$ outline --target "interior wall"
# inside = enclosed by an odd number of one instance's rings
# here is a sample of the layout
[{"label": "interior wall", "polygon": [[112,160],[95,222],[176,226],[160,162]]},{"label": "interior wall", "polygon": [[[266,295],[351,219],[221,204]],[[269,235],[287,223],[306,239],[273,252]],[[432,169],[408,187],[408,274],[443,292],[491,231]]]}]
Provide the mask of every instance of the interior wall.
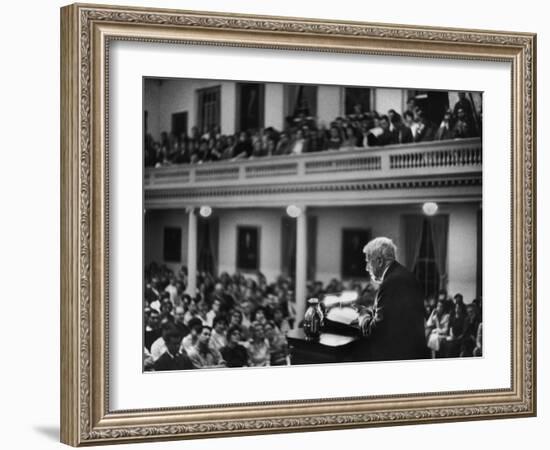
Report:
[{"label": "interior wall", "polygon": [[160,140],[160,85],[158,80],[152,79],[144,79],[143,86],[143,110],[148,112],[148,132],[156,141]]},{"label": "interior wall", "polygon": [[[144,221],[144,263],[147,264],[154,262],[167,265],[172,271],[177,272],[182,265],[187,265],[188,241],[187,243],[188,229],[188,214],[183,210],[147,210]],[[164,260],[163,249],[164,227],[179,227],[182,231],[181,254],[181,262],[168,262]]]},{"label": "interior wall", "polygon": [[393,109],[401,114],[402,112],[402,108],[405,91],[401,89],[392,89],[376,88],[374,95],[374,109],[380,114],[387,114],[389,109]]},{"label": "interior wall", "polygon": [[232,274],[236,271],[237,243],[237,226],[254,226],[259,227],[260,245],[260,270],[271,283],[280,274],[281,266],[281,218],[285,211],[281,210],[269,209],[230,210],[218,211],[220,236],[219,243],[219,272],[227,271]]},{"label": "interior wall", "polygon": [[162,80],[159,91],[160,104],[159,119],[159,133],[165,131],[170,133],[172,113],[188,112],[188,132],[192,127],[197,125],[198,96],[196,91],[203,88],[221,86],[221,126],[223,134],[233,134],[235,130],[236,88],[236,82],[212,80]]}]

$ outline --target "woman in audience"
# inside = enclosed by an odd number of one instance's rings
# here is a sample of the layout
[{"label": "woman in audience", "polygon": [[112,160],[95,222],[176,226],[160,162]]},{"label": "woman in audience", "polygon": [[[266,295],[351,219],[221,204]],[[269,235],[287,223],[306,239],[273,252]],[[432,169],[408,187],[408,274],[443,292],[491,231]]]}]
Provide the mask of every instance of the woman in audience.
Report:
[{"label": "woman in audience", "polygon": [[286,338],[279,330],[273,321],[267,321],[264,326],[264,331],[269,343],[270,359],[270,364],[274,366],[277,365],[286,365],[289,363],[288,358],[288,347]]},{"label": "woman in audience", "polygon": [[248,362],[250,366],[270,366],[270,347],[268,341],[265,336],[264,327],[261,323],[255,322],[250,326],[251,338],[247,344]]},{"label": "woman in audience", "polygon": [[450,330],[447,345],[448,357],[458,357],[460,354],[464,332],[465,322],[465,307],[463,303],[459,302],[454,304],[454,309],[451,317]]},{"label": "woman in audience", "polygon": [[478,314],[478,310],[476,305],[472,304],[468,304],[466,308],[466,316],[463,336],[461,348],[460,356],[463,357],[473,356],[473,351],[476,346],[477,342],[477,338],[478,328],[481,321]]},{"label": "woman in audience", "polygon": [[450,317],[448,300],[439,300],[427,323],[427,327],[431,328],[431,331],[428,337],[427,346],[432,350],[432,358],[441,357],[446,357],[445,352],[443,349],[444,344],[449,335]]}]

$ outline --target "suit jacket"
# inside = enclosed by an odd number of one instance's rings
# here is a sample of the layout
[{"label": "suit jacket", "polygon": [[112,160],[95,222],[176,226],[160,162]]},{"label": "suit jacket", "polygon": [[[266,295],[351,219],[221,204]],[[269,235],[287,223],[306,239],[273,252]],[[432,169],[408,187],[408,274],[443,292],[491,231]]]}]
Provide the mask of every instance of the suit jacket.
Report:
[{"label": "suit jacket", "polygon": [[186,352],[180,353],[174,357],[167,352],[164,352],[161,356],[154,364],[155,371],[162,371],[185,370],[193,369],[195,368],[193,364],[188,356]]},{"label": "suit jacket", "polygon": [[420,359],[428,356],[424,330],[423,292],[419,283],[413,274],[395,260],[388,268],[386,272],[375,299],[374,310],[372,316],[367,316],[360,323],[362,331],[367,340],[368,355],[367,359],[384,361],[389,360],[399,360]]}]

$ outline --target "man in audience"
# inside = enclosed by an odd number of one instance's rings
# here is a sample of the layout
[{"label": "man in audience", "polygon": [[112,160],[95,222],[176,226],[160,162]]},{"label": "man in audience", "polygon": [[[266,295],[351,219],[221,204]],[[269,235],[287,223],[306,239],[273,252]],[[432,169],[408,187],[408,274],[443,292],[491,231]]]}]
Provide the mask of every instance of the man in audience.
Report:
[{"label": "man in audience", "polygon": [[219,352],[210,346],[211,328],[207,326],[203,326],[202,330],[198,338],[198,342],[189,352],[189,357],[196,368],[213,368],[226,366]]},{"label": "man in audience", "polygon": [[156,340],[161,336],[160,323],[160,316],[159,312],[153,309],[150,309],[147,324],[145,327],[144,340],[144,347],[150,351],[152,343]]},{"label": "man in audience", "polygon": [[190,328],[189,322],[193,319],[197,318],[198,319],[203,323],[203,321],[201,317],[200,319],[198,308],[196,301],[196,300],[191,298],[188,305],[188,309],[184,316],[184,323]]},{"label": "man in audience", "polygon": [[190,331],[188,335],[183,339],[181,345],[184,350],[188,352],[197,345],[199,337],[202,331],[203,326],[202,321],[198,318],[194,318],[189,321],[187,325]]},{"label": "man in audience", "polygon": [[414,142],[422,142],[431,141],[434,139],[435,131],[433,125],[427,118],[425,114],[422,110],[419,110],[417,114],[417,125],[413,139]]},{"label": "man in audience", "polygon": [[165,350],[161,356],[156,360],[153,366],[155,371],[184,370],[194,369],[194,366],[186,352],[180,348],[181,342],[181,337],[176,328],[172,326],[164,333],[165,346]]},{"label": "man in audience", "polygon": [[184,317],[185,319],[185,309],[183,305],[175,306],[174,319],[174,324],[183,339],[189,334],[189,328],[185,324]]}]

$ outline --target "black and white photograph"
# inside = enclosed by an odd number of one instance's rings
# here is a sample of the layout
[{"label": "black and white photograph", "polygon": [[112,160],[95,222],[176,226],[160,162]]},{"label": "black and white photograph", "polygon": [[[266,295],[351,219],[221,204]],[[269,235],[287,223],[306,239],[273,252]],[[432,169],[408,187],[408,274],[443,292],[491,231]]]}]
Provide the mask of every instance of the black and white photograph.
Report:
[{"label": "black and white photograph", "polygon": [[143,78],[143,370],[147,372],[183,370],[355,363],[483,357],[482,308],[482,152],[483,93],[374,86],[345,86],[203,79]]}]

